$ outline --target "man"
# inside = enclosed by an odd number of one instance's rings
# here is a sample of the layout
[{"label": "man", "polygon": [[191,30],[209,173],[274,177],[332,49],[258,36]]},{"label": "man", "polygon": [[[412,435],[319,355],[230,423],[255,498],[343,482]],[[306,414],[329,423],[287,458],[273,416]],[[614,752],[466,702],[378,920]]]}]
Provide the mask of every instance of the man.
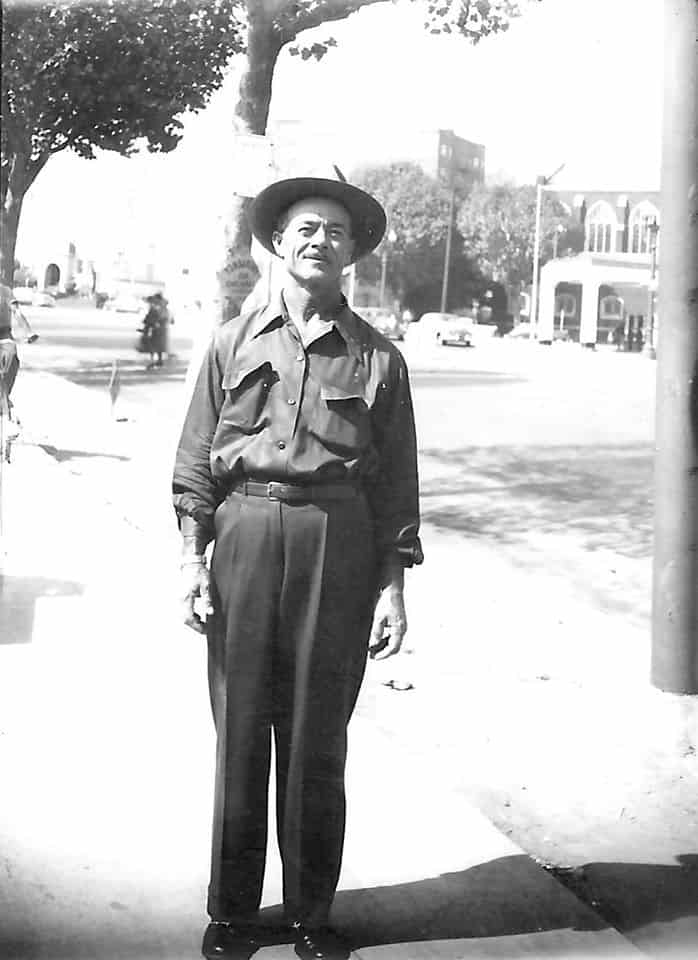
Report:
[{"label": "man", "polygon": [[[377,247],[385,229],[385,213],[375,199],[347,182],[299,177],[274,183],[259,194],[251,209],[251,229],[262,245],[282,259],[285,272],[282,291],[272,302],[221,325],[215,333],[195,386],[176,458],[173,489],[183,540],[185,622],[197,631],[205,628],[195,605],[200,597],[207,611],[210,692],[217,735],[216,777],[208,926],[202,948],[205,957],[250,957],[255,947],[255,920],[261,896],[267,838],[267,796],[272,730],[276,749],[277,832],[283,867],[284,911],[293,931],[296,954],[305,960],[348,957],[349,951],[327,924],[341,865],[345,815],[344,776],[347,725],[357,697],[368,653],[383,658],[399,651],[406,628],[402,568],[421,562],[414,422],[406,367],[399,351],[348,308],[339,288],[344,267]],[[203,551],[214,540],[210,575]]]}]

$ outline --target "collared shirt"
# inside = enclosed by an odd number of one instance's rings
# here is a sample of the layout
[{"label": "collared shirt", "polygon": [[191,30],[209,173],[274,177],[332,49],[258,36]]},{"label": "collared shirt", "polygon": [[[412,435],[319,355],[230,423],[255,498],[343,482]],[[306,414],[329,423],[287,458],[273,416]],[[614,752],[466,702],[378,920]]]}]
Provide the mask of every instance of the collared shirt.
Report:
[{"label": "collared shirt", "polygon": [[302,338],[287,313],[281,297],[272,303],[223,324],[215,331],[196,382],[177,453],[173,481],[174,504],[179,517],[189,516],[212,537],[214,510],[239,478],[302,484],[352,483],[364,489],[373,513],[376,544],[379,555],[395,549],[406,566],[421,562],[416,443],[413,411],[406,367],[400,351],[343,303],[333,318],[307,327]]}]

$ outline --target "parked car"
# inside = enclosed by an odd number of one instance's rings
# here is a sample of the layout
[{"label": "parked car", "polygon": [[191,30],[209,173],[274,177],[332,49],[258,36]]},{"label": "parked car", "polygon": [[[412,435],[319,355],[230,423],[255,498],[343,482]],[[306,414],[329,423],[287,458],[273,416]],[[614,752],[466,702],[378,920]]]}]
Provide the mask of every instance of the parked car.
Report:
[{"label": "parked car", "polygon": [[423,335],[427,335],[441,345],[452,345],[473,346],[474,334],[474,322],[472,318],[448,313],[434,313],[425,313],[418,322]]},{"label": "parked car", "polygon": [[50,291],[35,291],[32,301],[33,306],[40,307],[55,307],[56,303],[56,298]]},{"label": "parked car", "polygon": [[114,296],[106,300],[103,307],[105,310],[126,313],[132,313],[136,314],[145,312],[146,306],[143,299],[133,294],[125,293],[119,293]]},{"label": "parked car", "polygon": [[378,331],[388,338],[400,341],[404,340],[405,332],[407,324],[392,310],[388,308],[372,307],[360,307],[357,312]]}]

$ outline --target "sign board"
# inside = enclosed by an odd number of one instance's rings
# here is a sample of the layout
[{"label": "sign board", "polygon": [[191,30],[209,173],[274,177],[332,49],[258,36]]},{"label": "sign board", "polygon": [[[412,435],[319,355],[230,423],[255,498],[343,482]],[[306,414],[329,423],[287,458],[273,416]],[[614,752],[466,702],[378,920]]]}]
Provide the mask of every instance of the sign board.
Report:
[{"label": "sign board", "polygon": [[233,257],[221,273],[220,278],[226,294],[236,302],[241,303],[253,289],[259,275],[259,271],[252,257],[246,254],[240,254]]}]

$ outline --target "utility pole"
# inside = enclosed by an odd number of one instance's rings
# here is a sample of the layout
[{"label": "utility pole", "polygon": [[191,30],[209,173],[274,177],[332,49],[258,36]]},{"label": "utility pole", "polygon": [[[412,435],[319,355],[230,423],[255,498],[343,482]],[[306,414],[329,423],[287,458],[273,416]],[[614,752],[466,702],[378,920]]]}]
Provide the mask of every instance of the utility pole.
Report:
[{"label": "utility pole", "polygon": [[696,119],[698,112],[698,69],[695,52],[698,29],[698,3],[694,0],[664,0],[664,85],[661,181],[662,241],[659,304],[660,328],[658,332],[655,485],[655,524],[653,574],[652,649],[651,682],[660,689],[681,694],[698,694],[698,192],[697,188],[698,154]]},{"label": "utility pole", "polygon": [[564,162],[553,173],[547,177],[539,175],[536,179],[536,202],[534,235],[533,268],[529,321],[530,325],[530,337],[531,341],[535,339],[537,334],[537,313],[538,305],[539,275],[540,245],[542,202],[543,190],[564,167]]},{"label": "utility pole", "polygon": [[440,312],[443,313],[446,311],[451,253],[455,197],[455,191],[453,167],[452,164],[451,171],[450,198],[449,205],[448,224],[445,255],[441,297]]}]

